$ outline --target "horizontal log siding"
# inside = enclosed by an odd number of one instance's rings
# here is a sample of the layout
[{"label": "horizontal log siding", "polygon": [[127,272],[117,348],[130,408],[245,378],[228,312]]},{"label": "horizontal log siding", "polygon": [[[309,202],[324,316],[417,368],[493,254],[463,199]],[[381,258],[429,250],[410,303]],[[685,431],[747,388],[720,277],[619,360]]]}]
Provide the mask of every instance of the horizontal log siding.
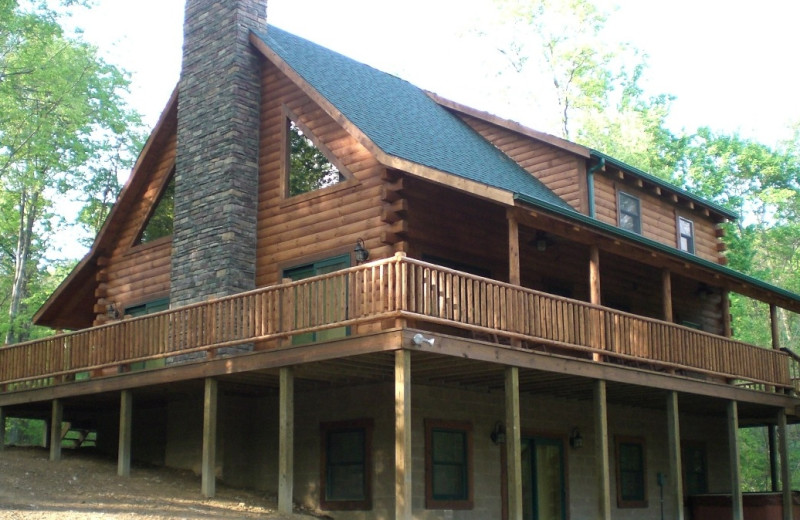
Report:
[{"label": "horizontal log siding", "polygon": [[515,161],[544,184],[576,210],[586,213],[587,205],[585,160],[555,147],[480,119],[458,113],[463,120],[482,136]]},{"label": "horizontal log siding", "polygon": [[715,225],[712,220],[699,212],[677,207],[669,198],[651,194],[644,190],[605,175],[595,175],[595,198],[596,218],[605,223],[617,226],[617,192],[623,191],[640,199],[642,218],[642,236],[673,247],[677,247],[677,216],[681,215],[693,221],[695,225],[695,253],[698,257],[714,262],[718,262],[717,241],[715,234]]},{"label": "horizontal log siding", "polygon": [[755,346],[662,321],[645,318],[472,275],[399,256],[299,281],[281,284],[108,325],[11,346],[0,349],[0,391],[11,391],[69,380],[71,374],[171,356],[178,352],[209,351],[219,348],[340,327],[379,322],[394,317],[408,317],[422,323],[441,325],[471,333],[517,339],[524,348],[549,350],[574,355],[601,354],[606,361],[634,365],[641,369],[682,369],[717,380],[737,379],[764,385],[791,386],[789,358],[785,353]]},{"label": "horizontal log siding", "polygon": [[132,208],[118,237],[107,267],[108,276],[106,300],[116,303],[118,310],[166,296],[169,292],[170,278],[171,239],[167,238],[160,239],[148,244],[132,247],[134,241],[142,230],[151,211],[159,196],[159,192],[171,171],[175,157],[176,136],[173,134],[162,149],[157,152],[159,156],[154,169],[141,195]]},{"label": "horizontal log siding", "polygon": [[[381,219],[381,193],[383,168],[366,148],[357,141],[300,89],[273,65],[265,62],[262,75],[262,119],[260,131],[259,200],[256,285],[263,286],[279,282],[282,269],[302,262],[352,251],[358,238],[364,238],[372,259],[393,255],[392,247],[380,243],[380,235],[385,226]],[[282,178],[285,153],[282,140],[282,128],[285,123],[284,106],[332,153],[352,177],[348,182],[291,198],[284,198]]]}]

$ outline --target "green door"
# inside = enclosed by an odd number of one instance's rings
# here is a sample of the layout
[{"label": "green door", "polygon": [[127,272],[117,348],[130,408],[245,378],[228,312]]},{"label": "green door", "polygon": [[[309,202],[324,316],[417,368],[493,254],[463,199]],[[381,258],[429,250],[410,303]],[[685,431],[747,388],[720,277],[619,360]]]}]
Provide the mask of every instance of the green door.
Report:
[{"label": "green door", "polygon": [[[135,306],[129,307],[125,309],[125,316],[137,317],[164,311],[169,309],[169,298],[163,298]],[[129,366],[130,370],[133,371],[156,368],[160,368],[165,366],[165,358],[161,358],[152,360],[132,363]]]},{"label": "green door", "polygon": [[523,519],[528,520],[566,520],[566,488],[564,462],[564,449],[563,442],[559,439],[539,437],[522,438],[522,469]]},{"label": "green door", "polygon": [[[288,278],[295,281],[330,273],[350,267],[350,255],[344,255],[294,267],[284,271],[283,278]],[[299,344],[318,341],[326,341],[344,337],[348,335],[348,327],[338,327],[317,332],[293,335],[292,344]],[[342,303],[338,297],[341,292],[335,284],[341,284],[341,281],[329,281],[325,286],[322,297],[324,303],[332,308]],[[300,313],[306,312],[310,310],[297,308],[295,312]]]}]

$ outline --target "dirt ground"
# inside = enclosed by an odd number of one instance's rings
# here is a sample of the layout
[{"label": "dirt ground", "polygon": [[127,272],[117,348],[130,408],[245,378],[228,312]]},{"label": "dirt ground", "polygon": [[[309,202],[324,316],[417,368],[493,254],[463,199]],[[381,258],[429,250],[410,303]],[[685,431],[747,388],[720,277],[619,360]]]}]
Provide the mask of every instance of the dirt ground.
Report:
[{"label": "dirt ground", "polygon": [[218,484],[216,498],[204,499],[200,492],[200,478],[191,473],[158,468],[132,468],[130,478],[117,477],[115,461],[89,454],[64,450],[61,462],[49,462],[47,450],[39,448],[8,448],[0,452],[0,518],[7,520],[87,520],[110,519],[114,520],[224,519],[311,520],[311,516],[297,514],[285,515],[278,513],[275,497],[258,492],[228,488]]}]

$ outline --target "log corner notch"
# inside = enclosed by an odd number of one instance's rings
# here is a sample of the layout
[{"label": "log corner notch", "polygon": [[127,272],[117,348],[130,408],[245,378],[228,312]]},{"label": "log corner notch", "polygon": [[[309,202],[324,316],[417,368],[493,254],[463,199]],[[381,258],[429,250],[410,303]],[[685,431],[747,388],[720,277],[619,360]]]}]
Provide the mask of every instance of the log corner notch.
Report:
[{"label": "log corner notch", "polygon": [[383,205],[381,216],[384,226],[384,230],[381,234],[381,242],[393,246],[395,253],[408,251],[407,235],[408,231],[408,223],[407,219],[408,209],[408,202],[404,194],[405,179],[398,171],[386,169],[381,177],[384,182],[381,192],[381,198]]}]

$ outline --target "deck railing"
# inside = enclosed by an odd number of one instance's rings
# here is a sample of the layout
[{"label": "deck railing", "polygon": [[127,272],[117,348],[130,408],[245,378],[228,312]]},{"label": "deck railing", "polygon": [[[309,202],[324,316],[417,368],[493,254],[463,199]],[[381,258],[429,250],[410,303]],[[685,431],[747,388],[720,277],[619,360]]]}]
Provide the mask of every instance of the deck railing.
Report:
[{"label": "deck railing", "polygon": [[453,333],[497,341],[511,348],[528,348],[589,357],[599,361],[633,364],[644,368],[708,376],[727,381],[743,381],[781,390],[792,386],[788,354],[762,348],[671,323],[667,323],[468,274],[398,255],[387,259],[312,278],[266,287],[245,293],[35,341],[0,348],[0,390],[9,391],[38,384],[55,384],[80,374],[202,351],[213,357],[222,348],[246,344],[258,346],[294,336],[302,341],[326,338],[324,331],[389,319],[405,318],[421,324],[427,322],[452,328]]}]

